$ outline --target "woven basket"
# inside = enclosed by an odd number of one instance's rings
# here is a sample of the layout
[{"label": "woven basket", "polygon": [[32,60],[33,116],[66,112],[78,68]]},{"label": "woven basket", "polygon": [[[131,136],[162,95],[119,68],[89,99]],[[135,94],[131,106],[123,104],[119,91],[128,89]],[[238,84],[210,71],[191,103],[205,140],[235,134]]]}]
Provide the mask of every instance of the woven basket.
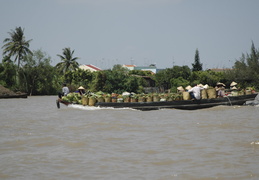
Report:
[{"label": "woven basket", "polygon": [[96,102],[96,98],[90,97],[89,100],[89,106],[94,106]]},{"label": "woven basket", "polygon": [[89,98],[87,97],[82,97],[82,105],[84,106],[88,105],[89,101]]},{"label": "woven basket", "polygon": [[206,90],[207,92],[208,98],[210,99],[218,97],[216,95],[216,89],[214,88],[210,88]]},{"label": "woven basket", "polygon": [[188,92],[183,92],[183,100],[190,100],[191,98],[190,93]]},{"label": "woven basket", "polygon": [[204,99],[208,99],[208,95],[206,89],[203,89],[201,92],[201,98]]}]

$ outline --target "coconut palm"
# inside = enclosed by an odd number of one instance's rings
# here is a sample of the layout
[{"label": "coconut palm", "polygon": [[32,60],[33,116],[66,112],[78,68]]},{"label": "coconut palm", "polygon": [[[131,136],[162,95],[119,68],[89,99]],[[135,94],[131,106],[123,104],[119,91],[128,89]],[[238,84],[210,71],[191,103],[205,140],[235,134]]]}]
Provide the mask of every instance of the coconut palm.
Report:
[{"label": "coconut palm", "polygon": [[72,52],[70,49],[71,48],[64,48],[63,51],[63,55],[59,55],[59,54],[56,56],[60,57],[62,62],[58,63],[56,66],[61,72],[65,73],[65,72],[74,70],[78,69],[79,65],[79,64],[76,60],[80,58],[76,57],[73,58],[74,49]]},{"label": "coconut palm", "polygon": [[10,30],[12,31],[7,33],[12,37],[4,39],[4,41],[2,42],[6,43],[2,46],[3,50],[3,55],[8,54],[9,57],[14,56],[15,56],[15,60],[13,61],[17,61],[18,59],[18,69],[20,66],[20,64],[23,59],[24,56],[28,54],[31,54],[32,56],[32,53],[29,48],[29,44],[32,40],[32,39],[27,41],[25,40],[24,31],[21,27],[16,27],[15,30]]}]

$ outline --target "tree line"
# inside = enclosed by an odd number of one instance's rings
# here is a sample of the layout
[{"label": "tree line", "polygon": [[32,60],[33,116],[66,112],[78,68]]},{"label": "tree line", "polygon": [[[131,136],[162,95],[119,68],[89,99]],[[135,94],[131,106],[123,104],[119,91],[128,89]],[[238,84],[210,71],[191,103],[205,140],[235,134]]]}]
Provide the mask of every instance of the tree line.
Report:
[{"label": "tree line", "polygon": [[10,37],[4,39],[2,47],[3,50],[2,63],[0,63],[0,84],[12,90],[26,92],[31,95],[53,95],[59,92],[63,83],[67,83],[72,91],[75,91],[79,86],[83,86],[87,89],[94,92],[100,91],[108,93],[121,93],[125,91],[139,93],[145,92],[145,87],[157,87],[164,90],[169,90],[176,93],[176,89],[179,85],[185,87],[194,84],[207,84],[214,87],[218,81],[228,85],[233,81],[237,82],[241,88],[252,87],[259,89],[259,51],[255,47],[253,41],[251,47],[251,52],[244,54],[236,61],[231,69],[220,72],[216,72],[209,70],[203,70],[202,65],[200,61],[198,48],[195,52],[194,61],[191,69],[187,66],[174,66],[160,71],[155,74],[146,71],[134,70],[129,70],[118,64],[114,65],[112,69],[94,72],[86,70],[79,69],[78,57],[74,57],[74,51],[67,47],[62,49],[62,54],[57,54],[61,61],[54,66],[51,65],[51,57],[41,50],[30,51],[29,47],[31,40],[25,40],[24,29],[17,27],[8,33]]}]

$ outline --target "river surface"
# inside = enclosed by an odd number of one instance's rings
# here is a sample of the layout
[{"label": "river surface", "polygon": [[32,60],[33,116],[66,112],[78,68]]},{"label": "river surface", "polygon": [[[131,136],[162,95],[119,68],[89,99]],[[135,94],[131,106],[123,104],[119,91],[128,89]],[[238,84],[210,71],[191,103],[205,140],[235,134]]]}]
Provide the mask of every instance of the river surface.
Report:
[{"label": "river surface", "polygon": [[227,179],[234,180],[259,179],[259,106],[221,106],[208,109],[189,111],[170,109],[164,110],[142,111],[127,109],[106,109],[83,107],[73,105],[68,107],[61,104],[61,108],[57,109],[55,102],[57,96],[45,96],[43,97],[30,97],[26,99],[0,99],[0,179],[29,180],[63,180],[67,179],[102,180],[169,180],[173,179],[194,180]]}]

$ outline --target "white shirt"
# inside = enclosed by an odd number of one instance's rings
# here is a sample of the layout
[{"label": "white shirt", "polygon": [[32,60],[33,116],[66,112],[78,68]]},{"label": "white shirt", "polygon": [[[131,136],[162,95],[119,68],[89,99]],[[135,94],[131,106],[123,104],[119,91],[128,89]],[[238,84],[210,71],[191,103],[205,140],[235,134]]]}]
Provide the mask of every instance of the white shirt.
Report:
[{"label": "white shirt", "polygon": [[198,100],[201,99],[201,90],[204,89],[198,86],[196,86],[187,91],[189,92],[193,92],[194,97]]},{"label": "white shirt", "polygon": [[68,93],[69,95],[69,88],[68,87],[64,87],[63,86],[62,91],[64,94],[65,97]]}]

